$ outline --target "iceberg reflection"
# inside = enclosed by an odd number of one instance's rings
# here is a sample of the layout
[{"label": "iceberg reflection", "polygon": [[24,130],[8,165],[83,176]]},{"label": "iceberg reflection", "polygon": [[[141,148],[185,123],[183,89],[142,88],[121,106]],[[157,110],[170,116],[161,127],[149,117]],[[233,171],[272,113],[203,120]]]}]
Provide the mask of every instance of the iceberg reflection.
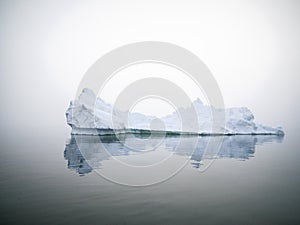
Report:
[{"label": "iceberg reflection", "polygon": [[[78,174],[83,175],[89,173],[96,168],[101,169],[102,163],[105,160],[110,160],[111,157],[117,157],[126,156],[129,158],[134,155],[144,154],[149,152],[148,150],[144,152],[143,150],[151,148],[156,151],[155,146],[159,143],[167,152],[181,156],[190,158],[191,164],[193,167],[197,168],[201,167],[201,161],[207,159],[232,158],[246,160],[254,156],[256,145],[261,145],[265,143],[275,142],[280,143],[284,136],[268,135],[244,135],[222,136],[195,136],[189,137],[177,136],[166,137],[164,138],[160,137],[138,136],[127,135],[115,136],[98,136],[72,135],[70,141],[65,147],[64,156],[68,163],[68,168],[76,171]],[[207,148],[209,141],[221,140],[219,139],[223,139],[219,148],[211,149]],[[196,146],[192,145],[197,142]]]}]

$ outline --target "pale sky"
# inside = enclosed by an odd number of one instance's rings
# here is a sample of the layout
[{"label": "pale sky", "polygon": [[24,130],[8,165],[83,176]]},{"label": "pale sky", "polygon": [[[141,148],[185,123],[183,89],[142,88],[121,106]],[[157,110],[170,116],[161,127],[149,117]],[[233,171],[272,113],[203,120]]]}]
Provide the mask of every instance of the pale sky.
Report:
[{"label": "pale sky", "polygon": [[[142,41],[163,41],[178,45],[196,54],[210,69],[221,89],[226,106],[245,106],[251,109],[258,121],[266,124],[287,126],[292,123],[292,119],[299,115],[299,97],[300,21],[300,3],[296,1],[257,1],[234,0],[224,1],[190,1],[155,1],[68,1],[0,1],[0,20],[1,34],[0,38],[1,106],[1,122],[4,127],[17,128],[21,124],[25,127],[36,127],[35,123],[42,124],[45,119],[54,124],[65,124],[64,113],[70,100],[74,97],[78,86],[84,74],[97,59],[109,51],[126,44]],[[192,98],[196,97],[195,91]]]}]

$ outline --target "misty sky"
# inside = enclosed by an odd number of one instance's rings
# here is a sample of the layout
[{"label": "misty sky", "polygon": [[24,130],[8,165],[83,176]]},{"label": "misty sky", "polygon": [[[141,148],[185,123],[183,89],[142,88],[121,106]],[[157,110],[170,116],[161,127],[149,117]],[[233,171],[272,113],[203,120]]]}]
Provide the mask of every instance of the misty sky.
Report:
[{"label": "misty sky", "polygon": [[1,78],[0,87],[1,112],[0,119],[2,130],[8,129],[24,131],[41,127],[53,132],[66,124],[64,114],[69,102],[74,96],[78,86],[85,72],[102,55],[122,45],[140,41],[161,41],[173,43],[185,48],[194,53],[208,66],[220,86],[226,106],[247,106],[252,110],[257,120],[265,124],[300,127],[294,122],[300,114],[299,94],[300,48],[300,1],[244,1],[238,0],[230,1],[145,1],[0,1],[0,24],[1,30],[0,43],[1,49],[0,74]]}]

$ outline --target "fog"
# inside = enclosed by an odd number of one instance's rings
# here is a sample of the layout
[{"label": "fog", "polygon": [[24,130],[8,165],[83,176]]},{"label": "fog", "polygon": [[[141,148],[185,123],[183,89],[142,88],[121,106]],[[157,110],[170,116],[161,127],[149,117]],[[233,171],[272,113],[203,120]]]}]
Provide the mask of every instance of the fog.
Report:
[{"label": "fog", "polygon": [[300,3],[295,1],[218,1],[207,1],[165,1],[85,1],[0,1],[0,24],[1,30],[0,43],[1,49],[0,74],[1,78],[0,87],[1,111],[0,118],[2,134],[8,131],[15,133],[31,133],[38,132],[49,134],[63,128],[68,132],[64,114],[69,102],[75,95],[78,86],[84,74],[97,59],[111,50],[129,43],[149,40],[170,42],[185,48],[194,53],[208,66],[218,83],[222,92],[226,107],[237,106],[245,106],[250,108],[259,122],[275,126],[282,125],[288,133],[300,128],[295,122],[300,112],[299,98],[300,44]]}]

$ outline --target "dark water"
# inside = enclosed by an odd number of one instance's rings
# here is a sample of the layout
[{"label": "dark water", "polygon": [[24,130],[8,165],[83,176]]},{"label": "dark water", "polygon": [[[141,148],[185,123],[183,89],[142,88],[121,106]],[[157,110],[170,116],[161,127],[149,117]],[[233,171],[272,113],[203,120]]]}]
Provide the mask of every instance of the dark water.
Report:
[{"label": "dark water", "polygon": [[[1,168],[0,172],[1,224],[300,224],[300,152],[297,135],[286,135],[283,139],[275,136],[235,136],[225,137],[219,150],[207,149],[208,137],[197,137],[195,148],[189,145],[194,142],[195,138],[182,137],[181,147],[176,148],[179,137],[169,137],[153,152],[144,152],[134,151],[132,145],[144,150],[158,143],[160,138],[149,139],[141,137],[138,142],[130,137],[123,137],[122,141],[111,138],[87,137],[70,137],[65,131],[54,135],[45,135],[28,131],[27,135],[1,136]],[[110,172],[126,175],[128,171],[119,168],[116,159],[128,164],[136,164],[137,168],[152,165],[155,161],[170,157],[174,158],[171,165],[185,163],[183,168],[171,178],[157,184],[144,187],[135,187],[120,185],[103,178],[99,173],[114,177]],[[142,173],[136,173],[134,177],[126,177],[124,181],[141,183],[156,178],[157,170],[149,177]],[[220,137],[212,137],[212,142]],[[99,148],[99,142],[104,144]]]}]

